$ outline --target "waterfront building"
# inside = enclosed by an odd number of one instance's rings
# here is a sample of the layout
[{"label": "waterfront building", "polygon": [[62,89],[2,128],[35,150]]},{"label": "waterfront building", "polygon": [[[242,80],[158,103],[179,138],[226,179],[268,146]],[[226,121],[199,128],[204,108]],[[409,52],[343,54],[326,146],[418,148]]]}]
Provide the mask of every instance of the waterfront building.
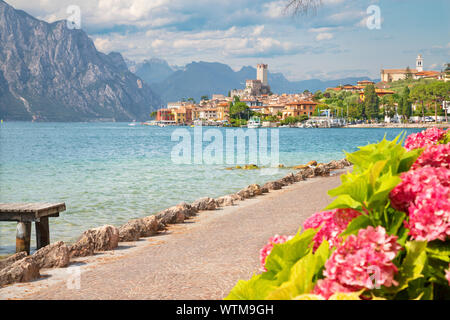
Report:
[{"label": "waterfront building", "polygon": [[265,107],[261,110],[263,111],[262,113],[264,114],[277,116],[280,111],[281,113],[285,109],[285,105],[281,105],[282,104],[278,105],[271,105],[263,106]]},{"label": "waterfront building", "polygon": [[358,81],[357,84],[357,86],[362,87],[364,87],[370,85],[374,85],[375,83],[375,82],[368,80],[361,80],[363,81]]},{"label": "waterfront building", "polygon": [[171,109],[161,109],[157,111],[156,121],[174,121],[175,119]]},{"label": "waterfront building", "polygon": [[184,108],[181,108],[177,109],[171,109],[175,123],[179,124],[183,124],[186,123],[186,111]]},{"label": "waterfront building", "polygon": [[247,99],[242,99],[239,101],[244,103],[249,107],[261,106],[263,105],[262,101],[259,100],[255,98],[251,98]]},{"label": "waterfront building", "polygon": [[[391,90],[381,89],[375,88],[375,91],[377,95],[380,99],[384,96],[387,95],[395,94],[395,92]],[[360,94],[360,101],[364,101],[365,100],[365,96],[364,91],[361,91]]]},{"label": "waterfront building", "polygon": [[313,115],[318,104],[317,102],[311,101],[294,101],[296,102],[287,103],[284,110],[282,112],[282,118],[285,119],[288,117],[296,117],[302,115],[306,115],[309,117]]},{"label": "waterfront building", "polygon": [[230,108],[228,103],[224,102],[217,105],[219,106],[216,107],[217,111],[217,119],[221,121],[226,120],[228,120],[229,116],[229,110]]},{"label": "waterfront building", "polygon": [[262,85],[267,87],[269,86],[268,81],[268,65],[266,64],[258,64],[257,67],[257,80],[259,80],[262,84]]},{"label": "waterfront building", "polygon": [[230,91],[231,97],[237,96],[241,99],[252,97],[267,95],[271,93],[271,89],[268,82],[268,64],[257,64],[257,79],[246,80],[246,85],[245,89],[235,89]]},{"label": "waterfront building", "polygon": [[218,119],[217,108],[202,108],[204,109],[200,109],[199,116],[200,119],[205,120],[216,120]]}]

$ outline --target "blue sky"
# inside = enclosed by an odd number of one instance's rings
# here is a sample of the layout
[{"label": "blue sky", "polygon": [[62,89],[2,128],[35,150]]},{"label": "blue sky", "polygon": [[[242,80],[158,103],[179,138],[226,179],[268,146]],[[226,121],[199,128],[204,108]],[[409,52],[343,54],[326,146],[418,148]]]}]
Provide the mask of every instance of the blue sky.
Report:
[{"label": "blue sky", "polygon": [[[369,76],[378,79],[380,68],[414,68],[416,55],[420,53],[425,57],[425,70],[440,70],[443,64],[450,61],[450,0],[377,0],[322,0],[322,5],[316,13],[294,17],[284,10],[287,0],[208,0],[35,0],[6,0],[12,5],[48,22],[68,18],[67,7],[72,4],[80,6],[82,27],[94,41],[98,49],[106,53],[113,51],[121,52],[126,58],[137,62],[154,57],[165,59],[172,65],[182,66],[193,61],[210,61],[226,63],[236,70],[246,65],[255,65],[262,62],[269,64],[269,69],[274,72],[282,72],[290,81],[314,78],[333,79],[349,76]],[[367,8],[371,5],[379,6],[381,15],[381,28],[372,30],[367,27]]]}]

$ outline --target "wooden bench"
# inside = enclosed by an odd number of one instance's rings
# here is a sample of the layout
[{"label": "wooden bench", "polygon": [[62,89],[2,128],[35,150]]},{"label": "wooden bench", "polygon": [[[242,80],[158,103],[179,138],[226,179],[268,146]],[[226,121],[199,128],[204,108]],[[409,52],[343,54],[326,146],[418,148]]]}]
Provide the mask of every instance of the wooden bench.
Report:
[{"label": "wooden bench", "polygon": [[26,251],[29,255],[30,251],[31,223],[35,221],[36,234],[37,250],[50,244],[49,217],[59,217],[59,213],[65,211],[66,209],[65,203],[0,203],[0,221],[17,221],[16,240],[16,252]]}]

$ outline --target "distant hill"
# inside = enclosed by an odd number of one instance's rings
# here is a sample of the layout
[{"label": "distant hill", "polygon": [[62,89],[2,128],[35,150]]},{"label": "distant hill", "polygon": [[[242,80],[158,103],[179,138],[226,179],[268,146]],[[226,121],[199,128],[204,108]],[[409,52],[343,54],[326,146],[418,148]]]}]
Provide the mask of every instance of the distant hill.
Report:
[{"label": "distant hill", "polygon": [[113,52],[107,55],[97,51],[94,44],[84,31],[68,29],[65,21],[60,21],[50,24],[34,18],[23,11],[17,10],[0,0],[0,118],[7,120],[68,121],[123,121],[148,119],[150,112],[161,105],[161,101],[145,82],[128,70],[127,66],[121,54]]},{"label": "distant hill", "polygon": [[168,63],[164,60],[155,58],[151,58],[153,59],[143,61],[142,63],[139,63],[129,69],[149,84],[152,84],[164,81],[171,75],[176,71],[170,67]]},{"label": "distant hill", "polygon": [[[227,95],[229,90],[244,88],[246,79],[256,79],[256,69],[247,65],[236,72],[226,64],[206,62],[193,62],[178,70],[171,67],[164,60],[156,59],[151,59],[130,69],[144,80],[151,84],[154,91],[159,94],[164,102],[176,101],[185,98],[194,98],[197,102],[204,95],[211,95],[215,93]],[[349,83],[354,84],[358,81],[363,80],[371,80],[367,77],[355,77],[324,81],[316,79],[297,81],[289,81],[280,73],[269,73],[269,83],[274,93],[296,93],[308,90],[313,92],[319,90],[325,90],[326,88]]]}]

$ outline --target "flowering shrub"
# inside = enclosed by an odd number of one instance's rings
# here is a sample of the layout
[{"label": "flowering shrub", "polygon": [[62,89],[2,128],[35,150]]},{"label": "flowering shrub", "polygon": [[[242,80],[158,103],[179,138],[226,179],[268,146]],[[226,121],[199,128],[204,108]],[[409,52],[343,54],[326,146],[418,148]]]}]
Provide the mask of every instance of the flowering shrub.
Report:
[{"label": "flowering shrub", "polygon": [[431,241],[439,239],[439,240],[444,241],[450,236],[450,187],[446,187],[438,184],[429,188],[428,188],[417,196],[415,200],[408,210],[409,214],[409,222],[404,221],[406,228],[410,229],[410,234],[413,239],[421,241]]},{"label": "flowering shrub", "polygon": [[450,144],[437,144],[439,145],[434,145],[424,150],[422,154],[416,161],[412,166],[411,170],[415,170],[419,168],[428,167],[443,167],[449,169],[450,167]]},{"label": "flowering shrub", "polygon": [[314,237],[314,250],[317,250],[323,240],[327,240],[330,246],[335,247],[341,240],[340,235],[346,228],[350,221],[362,214],[354,209],[334,209],[336,210],[315,213],[303,223],[304,229],[320,229]]},{"label": "flowering shrub", "polygon": [[403,148],[401,136],[392,141],[383,140],[376,144],[360,147],[358,151],[347,155],[347,159],[353,164],[353,172],[341,176],[342,185],[328,192],[335,200],[321,212],[316,213],[304,222],[303,228],[292,238],[275,236],[261,251],[261,262],[264,272],[247,281],[239,281],[227,298],[251,300],[276,299],[310,300],[411,299],[450,299],[450,169],[449,165],[450,131],[430,129],[420,133],[411,135],[407,139]]},{"label": "flowering shrub", "polygon": [[[359,230],[358,235],[350,235],[343,244],[339,245],[325,264],[325,269],[323,273],[325,279],[317,285],[315,291],[320,292],[327,298],[333,294],[340,291],[341,288],[346,288],[344,292],[350,292],[359,291],[364,288],[370,289],[374,288],[373,282],[370,277],[372,272],[377,272],[377,285],[382,285],[389,287],[393,284],[397,284],[394,280],[394,276],[399,270],[392,261],[396,256],[401,247],[396,241],[397,237],[387,235],[385,229],[379,225],[376,229],[370,226],[368,228]],[[329,285],[334,282],[338,285]]]},{"label": "flowering shrub", "polygon": [[406,139],[405,144],[405,149],[410,150],[421,148],[425,148],[429,146],[437,143],[444,138],[447,131],[436,128],[432,128],[425,131],[416,134],[412,134]]},{"label": "flowering shrub", "polygon": [[418,196],[419,195],[426,192],[429,189],[434,189],[439,186],[450,187],[450,169],[427,167],[412,171],[407,172],[401,175],[401,183],[394,188],[390,194],[391,203],[393,208],[401,211],[408,212],[409,206],[413,204]]},{"label": "flowering shrub", "polygon": [[265,267],[266,259],[272,250],[274,245],[284,243],[292,238],[293,237],[275,235],[274,237],[270,238],[268,242],[260,251],[260,257],[261,267],[262,271],[267,271]]}]

